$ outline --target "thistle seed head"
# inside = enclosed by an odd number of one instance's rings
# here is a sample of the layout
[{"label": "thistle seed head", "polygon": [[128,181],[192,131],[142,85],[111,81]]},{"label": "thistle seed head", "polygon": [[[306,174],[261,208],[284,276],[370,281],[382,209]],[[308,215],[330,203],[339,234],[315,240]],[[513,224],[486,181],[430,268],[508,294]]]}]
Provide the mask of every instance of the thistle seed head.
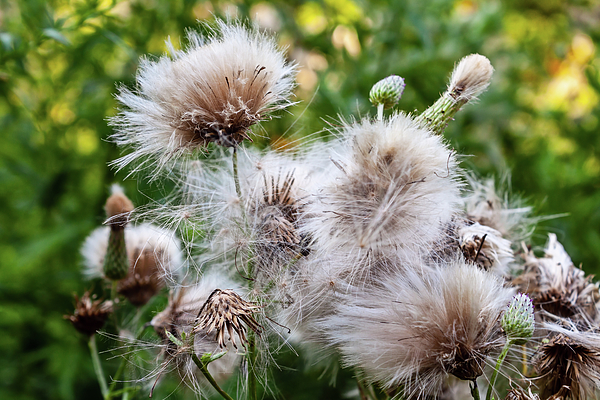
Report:
[{"label": "thistle seed head", "polygon": [[535,369],[539,376],[539,380],[537,384],[541,389],[541,398],[556,399],[560,398],[574,400],[583,400],[594,398],[600,388],[600,333],[593,329],[585,331],[579,331],[571,322],[567,328],[553,324],[545,325],[550,331],[549,337],[539,347],[533,361]]},{"label": "thistle seed head", "polygon": [[170,46],[171,57],[165,55],[156,61],[143,58],[137,76],[137,90],[120,87],[117,98],[125,107],[118,116],[111,120],[117,131],[111,138],[119,145],[133,148],[133,153],[114,162],[120,168],[134,161],[140,162],[142,168],[148,166],[160,169],[169,161],[197,149],[201,149],[211,142],[228,147],[235,147],[245,139],[250,139],[249,130],[252,125],[268,118],[272,112],[286,107],[292,103],[288,100],[294,85],[295,65],[287,63],[284,54],[277,46],[275,40],[253,28],[218,21],[218,26],[207,38],[194,31],[188,31],[189,47],[179,52]]},{"label": "thistle seed head", "polygon": [[200,311],[193,331],[198,332],[204,330],[209,334],[215,331],[216,335],[216,340],[221,348],[226,348],[226,334],[228,334],[233,346],[237,349],[234,337],[234,333],[237,335],[242,345],[247,344],[246,331],[246,327],[258,334],[261,332],[261,327],[252,315],[260,309],[260,307],[244,300],[233,290],[227,290],[215,289],[208,298]]},{"label": "thistle seed head", "polygon": [[493,72],[493,68],[489,60],[484,56],[477,54],[472,54],[463,58],[454,69],[451,77],[451,81],[447,93],[457,101],[462,101],[467,102],[475,98],[486,90],[490,83]]},{"label": "thistle seed head", "polygon": [[90,336],[103,327],[106,320],[113,311],[113,301],[93,300],[89,291],[86,291],[81,298],[75,295],[76,305],[75,311],[73,315],[65,315],[64,318],[69,320],[78,331],[82,333]]}]

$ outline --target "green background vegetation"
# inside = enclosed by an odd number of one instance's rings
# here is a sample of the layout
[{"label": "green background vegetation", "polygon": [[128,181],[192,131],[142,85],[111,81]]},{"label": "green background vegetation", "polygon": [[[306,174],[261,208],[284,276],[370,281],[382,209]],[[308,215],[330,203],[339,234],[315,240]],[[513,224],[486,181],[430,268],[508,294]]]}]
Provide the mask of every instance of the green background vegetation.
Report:
[{"label": "green background vegetation", "polygon": [[[296,97],[302,102],[281,118],[264,124],[258,134],[268,132],[258,143],[278,145],[338,123],[341,116],[374,114],[366,98],[372,84],[390,74],[400,74],[408,84],[399,108],[422,111],[443,91],[454,62],[473,51],[488,56],[496,70],[490,89],[476,105],[468,105],[447,129],[447,137],[460,153],[474,155],[464,160],[464,166],[484,174],[504,175],[512,171],[512,189],[535,207],[536,215],[570,214],[541,224],[533,237],[536,247],[544,244],[547,232],[556,232],[574,261],[590,273],[598,273],[600,254],[600,107],[600,59],[596,48],[600,39],[600,3],[596,0],[568,2],[561,0],[458,1],[446,0],[395,0],[247,1],[135,0],[118,2],[85,0],[73,1],[0,0],[0,328],[0,399],[100,399],[85,342],[61,316],[72,311],[74,292],[82,293],[88,284],[81,280],[79,248],[86,235],[103,221],[103,206],[110,184],[124,181],[126,173],[117,174],[106,166],[120,153],[106,138],[111,132],[105,119],[115,113],[114,87],[119,81],[132,86],[139,57],[144,54],[161,55],[165,50],[164,39],[169,36],[178,48],[185,29],[197,27],[197,21],[228,14],[253,19],[278,33],[279,41],[302,66]],[[336,388],[330,388],[328,379],[302,372],[301,361],[288,354],[281,362],[284,369],[275,375],[283,397],[290,399],[335,398],[353,387],[347,374],[340,374]],[[165,193],[141,179],[127,179],[122,183],[138,206]],[[193,398],[180,387],[171,398]],[[162,399],[173,387],[156,394]],[[295,374],[285,368],[301,368]]]}]

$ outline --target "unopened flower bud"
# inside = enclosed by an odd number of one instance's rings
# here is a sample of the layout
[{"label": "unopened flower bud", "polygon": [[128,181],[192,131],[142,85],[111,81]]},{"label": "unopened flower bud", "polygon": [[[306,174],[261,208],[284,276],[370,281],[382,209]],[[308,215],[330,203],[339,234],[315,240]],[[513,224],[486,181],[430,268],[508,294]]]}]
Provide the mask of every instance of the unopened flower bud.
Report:
[{"label": "unopened flower bud", "polygon": [[535,327],[533,305],[531,299],[525,294],[519,293],[513,297],[507,309],[503,315],[501,321],[502,327],[506,333],[509,340],[516,344],[525,344],[533,335]]},{"label": "unopened flower bud", "polygon": [[396,105],[400,99],[403,93],[405,87],[405,83],[402,77],[395,75],[391,75],[377,82],[372,88],[369,94],[369,98],[372,104],[376,106],[383,105],[384,109],[388,109]]},{"label": "unopened flower bud", "polygon": [[125,227],[129,218],[129,214],[133,209],[133,204],[125,195],[120,187],[115,185],[112,189],[112,194],[108,199],[105,206],[107,214],[107,224],[111,227],[107,249],[104,261],[104,273],[105,277],[111,280],[121,280],[127,276],[129,269],[129,261],[126,248],[125,239]]}]

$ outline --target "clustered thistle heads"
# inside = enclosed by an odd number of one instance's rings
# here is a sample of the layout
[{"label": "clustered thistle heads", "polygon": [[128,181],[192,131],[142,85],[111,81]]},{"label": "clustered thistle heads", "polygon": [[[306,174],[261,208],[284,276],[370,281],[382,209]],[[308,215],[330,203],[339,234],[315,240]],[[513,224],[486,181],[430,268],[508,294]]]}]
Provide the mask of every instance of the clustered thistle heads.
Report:
[{"label": "clustered thistle heads", "polygon": [[196,149],[201,149],[211,142],[227,147],[236,147],[245,139],[250,139],[249,130],[252,125],[267,118],[272,112],[289,106],[295,71],[295,65],[286,62],[284,55],[277,47],[273,39],[253,29],[248,29],[240,24],[228,24],[220,20],[217,27],[206,37],[194,31],[188,31],[188,48],[179,52],[169,44],[171,56],[163,56],[156,61],[143,58],[137,77],[137,90],[133,91],[124,87],[120,88],[117,98],[125,107],[112,121],[117,130],[112,139],[120,145],[133,148],[134,152],[114,162],[120,168],[136,160],[155,169],[165,165],[169,160]]},{"label": "clustered thistle heads", "polygon": [[[249,137],[252,125],[289,104],[295,65],[286,61],[274,40],[252,28],[220,21],[208,37],[190,31],[188,48],[153,61],[142,60],[135,91],[121,87],[117,97],[124,107],[112,121],[117,130],[112,140],[134,151],[115,162],[119,168],[135,161],[141,167],[160,169],[199,148],[206,151],[198,160],[179,162],[177,196],[186,203],[161,205],[152,215],[169,229],[162,229],[166,247],[138,233],[139,226],[118,225],[128,262],[125,275],[107,275],[109,230],[94,231],[83,248],[89,275],[117,279],[113,287],[135,305],[143,305],[165,285],[171,289],[168,305],[150,321],[165,351],[160,371],[174,360],[183,377],[201,373],[222,398],[231,399],[212,377],[218,364],[242,351],[245,359],[240,375],[249,398],[255,398],[261,360],[271,358],[273,340],[296,341],[307,354],[355,369],[362,398],[375,400],[377,390],[404,399],[442,399],[447,394],[460,392],[459,380],[467,381],[473,397],[479,399],[477,380],[489,382],[486,400],[501,397],[495,380],[521,370],[509,355],[511,345],[522,345],[526,363],[536,375],[520,375],[505,398],[582,400],[593,397],[600,381],[598,287],[576,267],[553,235],[542,259],[527,249],[522,259],[514,256],[531,232],[531,209],[511,200],[492,183],[467,174],[459,167],[459,157],[441,135],[460,108],[480,95],[489,85],[493,70],[488,58],[475,54],[463,58],[454,69],[447,89],[440,99],[418,116],[392,110],[387,117],[382,112],[399,102],[405,80],[393,75],[377,83],[369,95],[378,115],[344,122],[329,143],[308,143],[300,151],[238,150]],[[190,264],[198,267],[182,282],[172,278],[181,261],[173,227],[180,228]],[[122,197],[117,198],[121,213],[132,211]],[[228,361],[220,370],[230,373],[234,365]],[[275,329],[292,331],[290,338]]]}]

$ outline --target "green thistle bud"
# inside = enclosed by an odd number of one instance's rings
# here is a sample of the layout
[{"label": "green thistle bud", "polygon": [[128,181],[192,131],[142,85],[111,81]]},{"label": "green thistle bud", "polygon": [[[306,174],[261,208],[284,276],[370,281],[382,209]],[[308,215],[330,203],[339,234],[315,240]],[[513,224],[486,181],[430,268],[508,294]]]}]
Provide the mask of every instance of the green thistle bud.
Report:
[{"label": "green thistle bud", "polygon": [[515,295],[502,317],[501,322],[502,327],[506,333],[509,341],[515,344],[525,344],[533,335],[535,327],[533,305],[531,299],[525,294],[520,293]]},{"label": "green thistle bud", "polygon": [[107,279],[114,280],[120,280],[125,278],[129,271],[129,263],[125,240],[125,227],[128,222],[130,212],[133,210],[133,205],[130,200],[126,197],[121,188],[117,186],[113,186],[111,195],[106,202],[105,208],[108,218],[107,223],[111,228],[109,236],[108,245],[104,261],[104,274]]},{"label": "green thistle bud", "polygon": [[377,82],[372,88],[369,94],[369,99],[373,105],[378,106],[383,105],[383,109],[388,109],[397,104],[404,91],[405,85],[404,79],[402,77],[395,75],[391,75]]}]

